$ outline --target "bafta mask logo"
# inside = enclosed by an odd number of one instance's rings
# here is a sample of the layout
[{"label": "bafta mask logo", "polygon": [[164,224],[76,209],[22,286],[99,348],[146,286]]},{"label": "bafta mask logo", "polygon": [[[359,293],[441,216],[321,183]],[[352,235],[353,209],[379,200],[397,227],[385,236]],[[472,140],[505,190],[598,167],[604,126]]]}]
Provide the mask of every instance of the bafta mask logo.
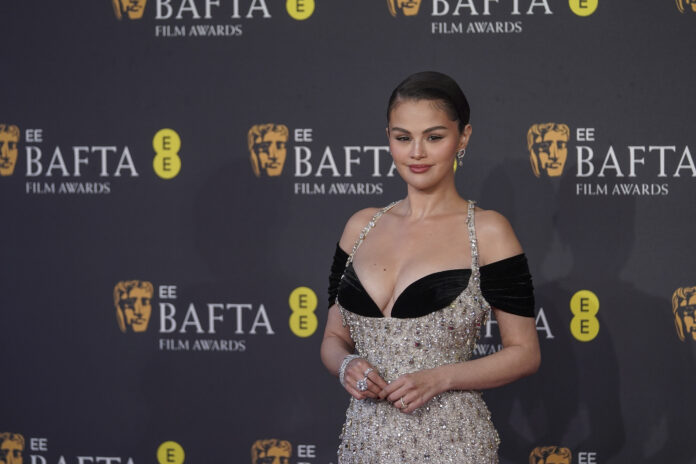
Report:
[{"label": "bafta mask logo", "polygon": [[18,144],[20,137],[20,131],[18,127],[14,125],[10,125],[0,124],[0,176],[9,176],[13,174],[16,165],[18,154]]},{"label": "bafta mask logo", "polygon": [[570,129],[566,124],[546,123],[532,125],[529,129],[527,136],[528,147],[532,169],[536,177],[540,177],[544,174],[550,177],[556,177],[561,176],[567,159],[568,151],[568,144],[570,137]]},{"label": "bafta mask logo", "polygon": [[114,303],[116,308],[118,324],[121,331],[125,333],[130,331],[135,332],[143,332],[147,330],[152,311],[152,299],[154,291],[152,283],[146,281],[132,280],[127,281],[120,281],[114,288]]},{"label": "bafta mask logo", "polygon": [[125,16],[132,20],[135,19],[141,19],[143,15],[147,0],[112,0],[115,13],[118,20],[121,20]]},{"label": "bafta mask logo", "polygon": [[287,153],[287,143],[289,131],[286,125],[270,123],[268,124],[254,125],[248,132],[248,145],[253,172],[257,177],[268,176],[270,177],[279,176],[282,172]]},{"label": "bafta mask logo", "polygon": [[6,432],[0,434],[0,464],[23,464],[23,456],[22,456],[25,444],[24,438],[21,434]]},{"label": "bafta mask logo", "polygon": [[673,293],[672,300],[672,309],[676,328],[679,339],[684,342],[687,338],[696,342],[696,286],[679,288]]},{"label": "bafta mask logo", "polygon": [[543,446],[534,448],[530,454],[529,459],[529,464],[572,464],[572,454],[569,448],[554,446]]},{"label": "bafta mask logo", "polygon": [[389,11],[393,17],[397,17],[399,13],[403,14],[405,16],[414,16],[418,14],[421,2],[421,0],[387,0]]},{"label": "bafta mask logo", "polygon": [[687,11],[696,12],[696,0],[676,0],[676,4],[678,9],[681,13],[686,13]]},{"label": "bafta mask logo", "polygon": [[251,454],[252,464],[289,464],[292,453],[292,446],[290,442],[285,440],[271,439],[264,439],[255,441],[251,448]]}]

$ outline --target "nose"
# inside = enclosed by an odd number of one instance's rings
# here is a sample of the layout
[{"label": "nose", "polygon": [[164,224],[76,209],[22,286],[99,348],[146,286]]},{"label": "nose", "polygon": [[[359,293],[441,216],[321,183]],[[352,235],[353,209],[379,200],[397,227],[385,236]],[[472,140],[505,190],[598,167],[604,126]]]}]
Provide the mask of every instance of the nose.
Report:
[{"label": "nose", "polygon": [[411,152],[410,157],[418,160],[423,158],[426,156],[423,145],[420,141],[416,140],[413,144],[413,148]]},{"label": "nose", "polygon": [[554,160],[555,160],[558,158],[557,147],[555,143],[551,143],[549,147],[549,157]]}]

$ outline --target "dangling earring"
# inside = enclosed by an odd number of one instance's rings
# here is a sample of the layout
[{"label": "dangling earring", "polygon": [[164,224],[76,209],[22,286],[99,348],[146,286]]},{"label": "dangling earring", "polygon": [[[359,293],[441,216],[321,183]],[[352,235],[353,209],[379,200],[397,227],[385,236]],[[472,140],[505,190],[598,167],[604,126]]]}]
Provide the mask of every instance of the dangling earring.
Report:
[{"label": "dangling earring", "polygon": [[466,153],[465,147],[461,149],[456,152],[456,156],[458,161],[458,166],[461,167],[462,167],[463,163],[463,159]]}]

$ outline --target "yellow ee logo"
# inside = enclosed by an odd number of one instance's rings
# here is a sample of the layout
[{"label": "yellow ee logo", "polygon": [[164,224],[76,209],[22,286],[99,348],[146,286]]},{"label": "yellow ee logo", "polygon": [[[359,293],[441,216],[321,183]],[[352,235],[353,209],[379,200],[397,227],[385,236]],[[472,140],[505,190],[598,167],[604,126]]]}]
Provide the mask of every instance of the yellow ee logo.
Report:
[{"label": "yellow ee logo", "polygon": [[318,326],[318,320],[314,312],[317,307],[318,301],[317,297],[314,291],[307,287],[299,287],[291,292],[289,299],[289,305],[292,311],[289,321],[289,325],[292,332],[297,336],[303,338],[311,336],[316,330]]},{"label": "yellow ee logo", "polygon": [[164,179],[170,179],[176,176],[179,172],[181,168],[181,160],[178,155],[181,145],[181,140],[178,134],[174,130],[165,128],[158,131],[153,138],[153,147],[156,155],[153,161],[153,169],[158,176]]},{"label": "yellow ee logo", "polygon": [[597,8],[599,0],[569,0],[569,4],[570,8],[576,15],[584,17],[593,14]]},{"label": "yellow ee logo", "polygon": [[291,17],[297,20],[304,20],[308,18],[313,14],[315,7],[315,0],[286,0],[286,8],[288,12]]},{"label": "yellow ee logo", "polygon": [[177,443],[173,441],[167,441],[160,445],[157,451],[157,459],[160,464],[183,464],[185,455],[183,448]]},{"label": "yellow ee logo", "polygon": [[570,309],[574,316],[571,321],[570,326],[571,333],[577,340],[585,342],[593,340],[597,335],[599,331],[599,320],[595,317],[599,309],[599,301],[597,296],[592,291],[586,290],[580,290],[571,297],[570,304]]}]

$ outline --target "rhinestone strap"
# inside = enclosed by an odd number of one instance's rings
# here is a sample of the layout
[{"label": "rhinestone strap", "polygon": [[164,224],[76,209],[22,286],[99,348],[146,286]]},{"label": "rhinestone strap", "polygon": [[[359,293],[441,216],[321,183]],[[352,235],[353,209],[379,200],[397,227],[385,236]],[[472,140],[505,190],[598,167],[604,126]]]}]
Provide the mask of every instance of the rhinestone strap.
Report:
[{"label": "rhinestone strap", "polygon": [[377,211],[369,222],[362,230],[359,237],[356,241],[350,254],[346,262],[346,269],[351,262],[352,262],[354,255],[364,240],[371,229],[374,228],[377,222],[382,215],[398,204],[402,200],[398,200],[393,202],[387,206]]},{"label": "rhinestone strap", "polygon": [[469,199],[469,204],[467,217],[467,221],[469,233],[469,237],[471,248],[471,268],[472,276],[478,284],[479,276],[480,276],[479,267],[477,240],[475,230],[474,211],[475,205],[475,201]]}]

